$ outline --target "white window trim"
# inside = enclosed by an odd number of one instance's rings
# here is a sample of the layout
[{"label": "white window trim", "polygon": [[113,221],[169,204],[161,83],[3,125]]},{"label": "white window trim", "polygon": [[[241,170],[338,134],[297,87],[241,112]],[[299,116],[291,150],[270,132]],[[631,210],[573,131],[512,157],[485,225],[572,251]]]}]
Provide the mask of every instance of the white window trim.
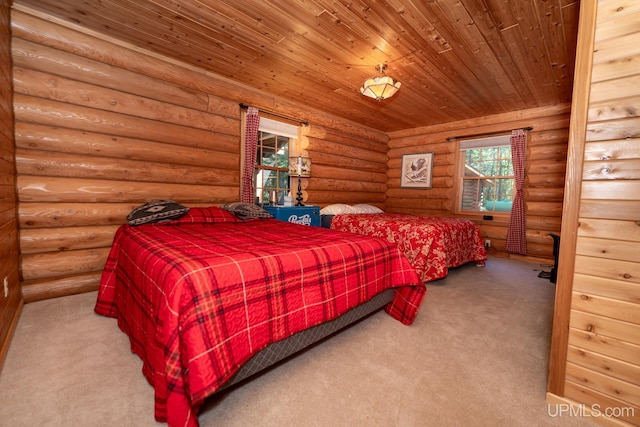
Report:
[{"label": "white window trim", "polygon": [[[260,117],[260,119],[258,131],[284,137],[290,138],[289,149],[289,157],[291,157],[296,150],[299,133],[299,126],[293,125],[279,121],[273,120],[268,118]],[[260,199],[260,203],[265,203],[262,199],[263,187],[259,186],[257,181],[264,182],[267,178],[262,174],[271,174],[271,170],[258,167],[259,172],[256,180],[255,187],[256,197]],[[291,190],[289,187],[289,194],[291,194]]]},{"label": "white window trim", "polygon": [[462,189],[464,177],[462,176],[465,162],[465,155],[463,154],[466,150],[484,148],[489,148],[506,146],[510,146],[510,141],[511,135],[500,135],[482,138],[460,140],[458,143],[458,151],[459,153],[457,165],[458,164],[456,180],[458,181],[457,185],[456,202],[456,214],[477,215],[490,215],[498,217],[506,217],[510,215],[510,213],[502,212],[467,210],[463,210],[461,205]]}]

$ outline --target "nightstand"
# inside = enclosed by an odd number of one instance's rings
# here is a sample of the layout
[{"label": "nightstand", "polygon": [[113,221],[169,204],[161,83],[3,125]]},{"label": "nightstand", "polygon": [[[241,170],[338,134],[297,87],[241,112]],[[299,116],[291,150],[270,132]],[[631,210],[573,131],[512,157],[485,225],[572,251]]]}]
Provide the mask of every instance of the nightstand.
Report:
[{"label": "nightstand", "polygon": [[287,222],[310,226],[320,226],[320,208],[317,206],[263,206],[264,209],[272,215],[276,219]]}]

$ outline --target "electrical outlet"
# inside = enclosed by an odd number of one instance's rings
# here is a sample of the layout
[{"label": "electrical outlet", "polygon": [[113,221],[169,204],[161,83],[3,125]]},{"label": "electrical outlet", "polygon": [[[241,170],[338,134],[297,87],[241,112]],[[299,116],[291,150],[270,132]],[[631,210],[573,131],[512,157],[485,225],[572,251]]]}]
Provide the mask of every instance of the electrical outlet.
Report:
[{"label": "electrical outlet", "polygon": [[484,241],[484,245],[486,249],[487,247],[487,249],[491,247],[491,241],[487,239],[487,240]]},{"label": "electrical outlet", "polygon": [[3,283],[4,291],[4,297],[7,298],[9,293],[8,282],[8,277],[6,276],[5,275]]}]

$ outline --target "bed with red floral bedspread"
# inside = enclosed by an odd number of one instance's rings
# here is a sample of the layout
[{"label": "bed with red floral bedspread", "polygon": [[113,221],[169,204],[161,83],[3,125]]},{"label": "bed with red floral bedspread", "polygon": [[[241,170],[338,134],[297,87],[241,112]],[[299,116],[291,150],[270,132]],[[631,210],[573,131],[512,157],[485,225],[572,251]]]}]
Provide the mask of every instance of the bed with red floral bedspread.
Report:
[{"label": "bed with red floral bedspread", "polygon": [[475,262],[478,266],[483,266],[487,258],[479,228],[473,221],[464,218],[434,217],[401,214],[379,213],[371,214],[341,214],[333,216],[331,220],[330,229],[384,238],[397,245],[414,267],[421,279],[425,282],[431,281],[445,277],[448,273],[448,268],[457,267],[470,262]]},{"label": "bed with red floral bedspread", "polygon": [[219,390],[251,356],[273,343],[337,317],[387,289],[394,288],[394,298],[385,308],[386,312],[406,325],[413,322],[426,290],[413,268],[396,247],[383,239],[354,235],[267,219],[243,221],[223,210],[213,208],[193,208],[182,218],[168,222],[136,226],[124,225],[118,229],[101,280],[95,312],[117,318],[119,327],[129,336],[132,350],[143,360],[143,373],[155,390],[155,416],[158,421],[167,421],[170,426],[198,426],[198,410],[204,399]]}]

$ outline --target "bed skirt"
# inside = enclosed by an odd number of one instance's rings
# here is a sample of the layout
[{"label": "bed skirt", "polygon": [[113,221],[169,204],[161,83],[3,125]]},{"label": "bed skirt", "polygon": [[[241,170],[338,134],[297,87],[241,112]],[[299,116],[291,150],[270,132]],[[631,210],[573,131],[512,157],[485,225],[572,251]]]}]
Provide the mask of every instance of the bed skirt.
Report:
[{"label": "bed skirt", "polygon": [[288,338],[271,344],[256,354],[241,367],[234,377],[229,380],[220,390],[226,389],[296,353],[354,323],[382,308],[393,300],[395,289],[387,289],[361,305],[355,307],[341,316],[331,321],[323,323],[306,330],[297,333]]}]

